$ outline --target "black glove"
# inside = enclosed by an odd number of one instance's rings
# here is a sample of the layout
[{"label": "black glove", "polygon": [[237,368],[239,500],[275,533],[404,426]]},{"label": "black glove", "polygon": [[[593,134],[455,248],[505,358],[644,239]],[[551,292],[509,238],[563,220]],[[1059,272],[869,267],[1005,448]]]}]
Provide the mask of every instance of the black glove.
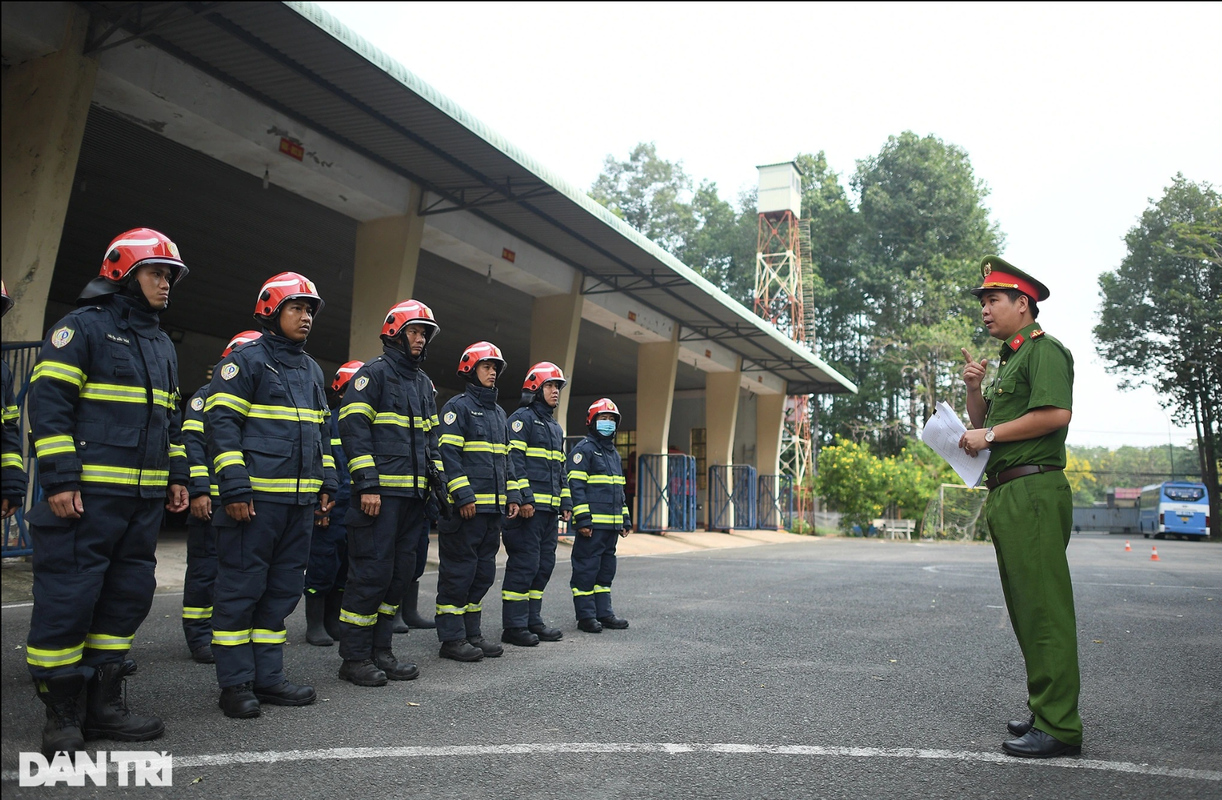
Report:
[{"label": "black glove", "polygon": [[430,462],[425,469],[433,499],[436,503],[441,517],[448,520],[452,517],[452,509],[447,490],[441,475],[434,464]]}]

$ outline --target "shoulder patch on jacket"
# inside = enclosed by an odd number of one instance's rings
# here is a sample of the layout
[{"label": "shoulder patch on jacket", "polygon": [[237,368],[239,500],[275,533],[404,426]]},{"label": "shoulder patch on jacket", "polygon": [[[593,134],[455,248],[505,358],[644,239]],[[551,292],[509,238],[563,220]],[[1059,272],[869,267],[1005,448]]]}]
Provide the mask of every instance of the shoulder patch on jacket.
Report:
[{"label": "shoulder patch on jacket", "polygon": [[369,383],[369,378],[366,376],[362,376],[357,378],[354,384],[357,391],[363,391]]},{"label": "shoulder patch on jacket", "polygon": [[223,380],[229,381],[238,374],[239,368],[237,364],[231,363],[224,366],[221,370],[221,376]]},{"label": "shoulder patch on jacket", "polygon": [[191,402],[191,406],[193,410],[198,411],[202,411],[204,407],[205,403],[204,399],[201,397],[195,397]]},{"label": "shoulder patch on jacket", "polygon": [[516,432],[520,432],[523,428],[523,424],[522,420],[518,419],[513,421],[511,425],[512,429]]},{"label": "shoulder patch on jacket", "polygon": [[71,342],[75,332],[73,328],[65,326],[55,330],[50,339],[52,345],[57,349],[61,349]]},{"label": "shoulder patch on jacket", "polygon": [[456,413],[453,411],[448,411],[444,416],[444,422],[447,424],[452,424],[456,421],[457,417]]},{"label": "shoulder patch on jacket", "polygon": [[583,456],[581,452],[578,452],[573,454],[573,464],[579,464],[583,461]]}]

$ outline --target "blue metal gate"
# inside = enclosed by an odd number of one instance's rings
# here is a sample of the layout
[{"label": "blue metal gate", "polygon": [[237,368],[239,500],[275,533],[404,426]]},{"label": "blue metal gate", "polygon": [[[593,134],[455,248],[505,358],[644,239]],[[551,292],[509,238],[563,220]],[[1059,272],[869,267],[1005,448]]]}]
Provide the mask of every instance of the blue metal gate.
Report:
[{"label": "blue metal gate", "polygon": [[750,466],[718,466],[709,467],[708,485],[709,489],[709,509],[708,530],[753,529],[757,524],[757,477],[755,468]]},{"label": "blue metal gate", "polygon": [[[19,410],[18,425],[21,432],[21,445],[23,453],[30,449],[25,432],[28,428],[25,399],[28,393],[30,380],[42,342],[3,343],[3,358],[13,374],[15,402]],[[24,507],[19,509],[15,515],[3,521],[2,557],[13,557],[33,554],[25,518],[26,511],[43,498],[36,474],[36,460],[30,452],[25,455],[26,473],[32,479],[27,489]]]},{"label": "blue metal gate", "polygon": [[635,520],[636,529],[643,532],[694,531],[696,527],[697,478],[695,457],[675,454],[650,454],[638,456],[637,471],[637,512]]},{"label": "blue metal gate", "polygon": [[758,501],[757,526],[762,529],[792,529],[794,508],[792,487],[793,483],[792,476],[784,474],[776,475],[759,475],[758,480]]}]

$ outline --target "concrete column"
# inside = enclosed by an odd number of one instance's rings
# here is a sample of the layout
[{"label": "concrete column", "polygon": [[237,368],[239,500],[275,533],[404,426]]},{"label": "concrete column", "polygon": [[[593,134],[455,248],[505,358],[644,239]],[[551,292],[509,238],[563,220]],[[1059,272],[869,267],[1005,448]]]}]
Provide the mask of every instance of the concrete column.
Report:
[{"label": "concrete column", "polygon": [[[425,219],[414,212],[419,206],[421,188],[412,184],[407,214],[362,222],[357,227],[348,359],[353,360],[368,360],[382,353],[380,332],[387,311],[397,302],[411,298],[414,288]],[[444,330],[447,321],[442,319],[437,321]]]},{"label": "concrete column", "polygon": [[665,454],[668,450],[669,433],[680,346],[678,338],[680,326],[675,324],[671,342],[643,343],[637,348],[636,440],[638,455],[651,454]]},{"label": "concrete column", "polygon": [[741,358],[736,358],[736,368],[731,371],[706,373],[706,407],[705,411],[707,435],[707,462],[709,466],[718,465],[728,465],[732,463],[732,454],[739,403],[739,390],[741,379]]},{"label": "concrete column", "polygon": [[561,394],[555,417],[567,432],[569,399],[573,385],[576,350],[582,313],[583,299],[581,292],[583,277],[580,273],[575,273],[572,290],[569,294],[538,297],[533,300],[530,343],[530,353],[531,365],[543,361],[549,361],[560,366],[569,382],[565,390]]},{"label": "concrete column", "polygon": [[98,61],[82,54],[88,26],[89,13],[73,4],[67,16],[60,50],[2,70],[2,101],[2,269],[7,289],[16,305],[3,321],[3,338],[7,341],[35,341],[42,338],[45,310],[93,92]]},{"label": "concrete column", "polygon": [[756,396],[756,433],[757,437],[756,464],[759,475],[778,474],[780,470],[780,460],[782,436],[784,428],[785,395],[761,395]]}]

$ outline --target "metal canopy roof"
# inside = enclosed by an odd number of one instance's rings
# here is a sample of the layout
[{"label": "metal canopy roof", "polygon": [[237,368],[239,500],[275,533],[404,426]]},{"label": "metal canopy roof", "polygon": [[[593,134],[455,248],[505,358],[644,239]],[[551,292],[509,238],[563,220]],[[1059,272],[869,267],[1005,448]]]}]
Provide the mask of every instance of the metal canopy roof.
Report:
[{"label": "metal canopy roof", "polygon": [[110,24],[97,25],[89,49],[96,51],[138,37],[421,185],[444,199],[419,210],[426,215],[464,209],[545,251],[588,276],[586,292],[619,291],[684,325],[690,338],[713,340],[744,358],[744,370],[767,370],[788,380],[790,394],[856,392],[853,383],[632,228],[578,189],[562,180],[315,5],[308,3],[155,3],[93,2],[81,4]]}]

